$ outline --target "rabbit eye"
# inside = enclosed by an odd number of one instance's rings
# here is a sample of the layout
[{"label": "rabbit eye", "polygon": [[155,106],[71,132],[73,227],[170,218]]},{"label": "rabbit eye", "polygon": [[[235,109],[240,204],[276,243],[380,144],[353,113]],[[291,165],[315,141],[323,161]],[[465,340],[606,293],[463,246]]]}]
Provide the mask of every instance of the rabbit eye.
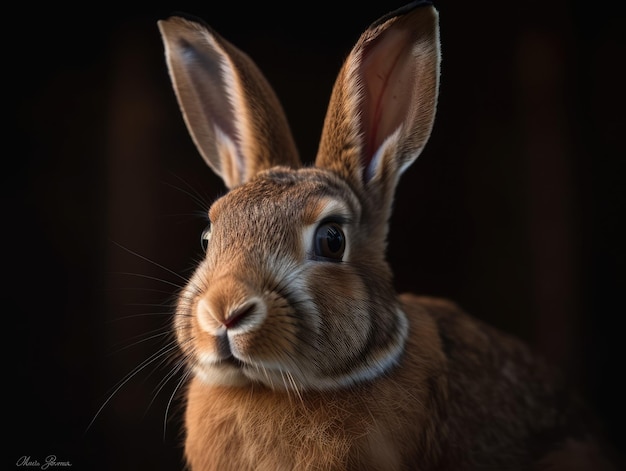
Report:
[{"label": "rabbit eye", "polygon": [[208,243],[210,239],[211,235],[211,225],[209,224],[203,231],[201,235],[201,245],[204,252],[206,252],[207,251]]},{"label": "rabbit eye", "polygon": [[346,244],[345,236],[340,224],[333,222],[328,222],[320,225],[317,229],[315,235],[315,255],[321,258],[336,261],[341,261],[345,250]]}]

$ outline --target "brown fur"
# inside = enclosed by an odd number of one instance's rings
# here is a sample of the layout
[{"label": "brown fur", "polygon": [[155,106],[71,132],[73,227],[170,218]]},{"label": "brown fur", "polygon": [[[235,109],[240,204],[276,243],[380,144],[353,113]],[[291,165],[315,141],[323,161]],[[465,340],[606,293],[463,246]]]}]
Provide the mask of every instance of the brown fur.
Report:
[{"label": "brown fur", "polygon": [[438,88],[440,55],[437,11],[423,2],[415,2],[376,21],[362,34],[342,67],[333,90],[314,169],[301,166],[279,102],[255,64],[206,25],[177,17],[159,23],[165,44],[167,62],[181,110],[198,149],[230,191],[210,207],[211,230],[206,234],[207,255],[180,294],[174,325],[190,373],[185,416],[185,457],[193,471],[372,470],[468,471],[565,470],[574,464],[580,469],[609,470],[584,407],[552,371],[521,342],[470,317],[450,301],[395,293],[385,254],[389,219],[397,181],[426,145],[434,120]]},{"label": "brown fur", "polygon": [[[465,314],[449,301],[405,295],[403,301],[411,326],[406,351],[399,366],[382,379],[340,391],[292,393],[274,391],[262,386],[247,388],[218,388],[207,386],[195,379],[190,383],[186,419],[187,433],[186,452],[193,469],[284,470],[483,470],[575,469],[604,470],[612,469],[591,437],[586,435],[583,407],[566,408],[562,402],[573,400],[555,385],[552,372],[533,358],[525,346],[515,339],[495,331]],[[563,432],[572,433],[574,437],[561,446]],[[542,458],[544,450],[557,450]]]},{"label": "brown fur", "polygon": [[445,361],[440,346],[435,322],[417,307],[414,313],[409,347],[403,362],[409,368],[398,368],[386,379],[336,391],[291,393],[274,391],[262,386],[247,388],[211,388],[194,379],[190,384],[186,417],[187,435],[186,451],[193,469],[296,470],[378,469],[383,470],[407,469],[411,463],[435,461],[440,455],[437,437],[441,432],[437,410],[430,410],[435,401],[434,394],[445,394],[445,380],[441,374]]}]

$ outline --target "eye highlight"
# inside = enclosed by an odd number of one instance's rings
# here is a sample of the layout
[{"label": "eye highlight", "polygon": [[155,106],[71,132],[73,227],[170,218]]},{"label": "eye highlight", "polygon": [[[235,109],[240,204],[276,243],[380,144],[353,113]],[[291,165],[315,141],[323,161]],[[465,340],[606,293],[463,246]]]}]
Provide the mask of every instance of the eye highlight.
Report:
[{"label": "eye highlight", "polygon": [[208,247],[208,245],[211,235],[211,224],[209,223],[207,227],[202,231],[201,236],[201,240],[200,240],[203,251],[206,252]]},{"label": "eye highlight", "polygon": [[341,261],[345,251],[346,245],[346,240],[344,232],[340,225],[336,222],[329,221],[319,225],[315,232],[314,239],[314,245],[315,255],[321,259],[333,261]]}]

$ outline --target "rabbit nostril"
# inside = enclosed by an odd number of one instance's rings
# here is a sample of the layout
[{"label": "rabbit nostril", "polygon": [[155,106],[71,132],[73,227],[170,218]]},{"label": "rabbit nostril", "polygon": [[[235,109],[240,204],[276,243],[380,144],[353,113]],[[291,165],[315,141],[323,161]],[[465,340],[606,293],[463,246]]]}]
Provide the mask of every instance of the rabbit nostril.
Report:
[{"label": "rabbit nostril", "polygon": [[251,302],[243,305],[235,309],[226,317],[222,323],[228,329],[233,328],[238,325],[244,320],[248,317],[255,312],[257,306],[255,302]]}]

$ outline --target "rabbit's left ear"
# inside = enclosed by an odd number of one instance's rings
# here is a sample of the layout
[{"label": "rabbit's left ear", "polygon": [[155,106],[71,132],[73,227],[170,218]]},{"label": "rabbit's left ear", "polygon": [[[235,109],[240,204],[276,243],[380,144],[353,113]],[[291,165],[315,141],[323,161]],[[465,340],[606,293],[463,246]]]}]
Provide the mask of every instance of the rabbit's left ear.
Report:
[{"label": "rabbit's left ear", "polygon": [[301,165],[293,138],[282,108],[271,86],[250,58],[200,21],[175,16],[157,23],[165,46],[166,61],[175,92],[189,132],[201,155],[216,174],[220,176],[229,189],[246,182],[258,172],[276,165],[284,165],[296,168]]},{"label": "rabbit's left ear", "polygon": [[429,1],[416,1],[381,18],[369,27],[361,36],[343,65],[335,84],[325,121],[315,165],[337,172],[350,182],[353,188],[362,192],[374,206],[368,210],[388,209],[400,174],[418,157],[430,136],[434,119],[438,92],[440,57],[439,46],[438,13]]}]

